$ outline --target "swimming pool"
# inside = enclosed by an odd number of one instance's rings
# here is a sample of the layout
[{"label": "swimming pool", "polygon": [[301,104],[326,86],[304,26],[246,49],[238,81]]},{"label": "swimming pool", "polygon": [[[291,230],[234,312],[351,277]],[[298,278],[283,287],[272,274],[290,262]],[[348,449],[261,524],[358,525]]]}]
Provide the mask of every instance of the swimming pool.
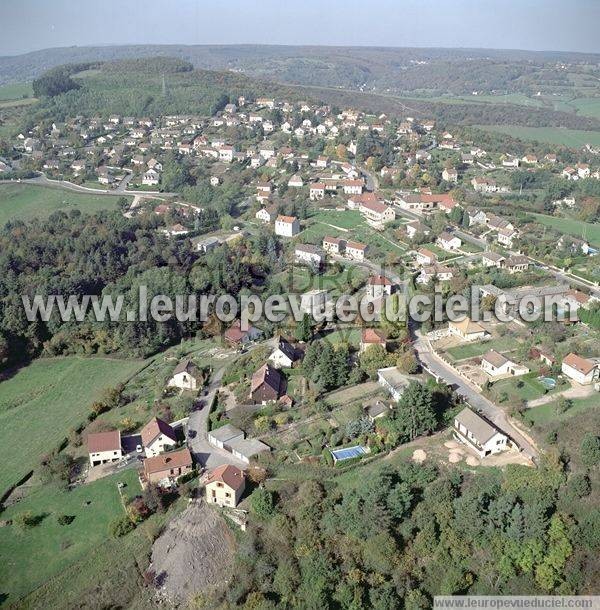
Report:
[{"label": "swimming pool", "polygon": [[538,379],[546,389],[551,390],[553,390],[556,386],[556,380],[552,378],[546,377],[538,377]]}]

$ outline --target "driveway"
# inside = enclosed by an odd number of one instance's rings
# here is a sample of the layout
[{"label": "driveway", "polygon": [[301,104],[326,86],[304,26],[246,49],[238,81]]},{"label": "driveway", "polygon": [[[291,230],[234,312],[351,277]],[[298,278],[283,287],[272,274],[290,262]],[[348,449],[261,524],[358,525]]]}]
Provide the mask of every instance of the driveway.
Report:
[{"label": "driveway", "polygon": [[[204,468],[211,469],[224,464],[231,464],[241,468],[246,468],[247,464],[235,458],[231,453],[213,446],[208,441],[208,435],[210,406],[215,398],[217,392],[221,386],[221,381],[228,365],[221,367],[214,372],[210,382],[201,398],[204,404],[201,409],[192,412],[189,418],[187,426],[188,438],[188,446],[195,460]],[[268,345],[274,347],[277,339],[273,338],[251,346],[246,353],[263,346]],[[188,435],[191,430],[193,439]]]}]

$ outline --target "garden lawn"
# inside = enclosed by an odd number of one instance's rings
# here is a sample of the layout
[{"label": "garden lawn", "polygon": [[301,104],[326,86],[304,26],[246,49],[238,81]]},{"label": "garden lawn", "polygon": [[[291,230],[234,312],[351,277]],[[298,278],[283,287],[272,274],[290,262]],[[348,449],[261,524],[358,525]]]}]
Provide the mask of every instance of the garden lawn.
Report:
[{"label": "garden lawn", "polygon": [[[61,491],[52,484],[40,486],[18,503],[8,508],[1,518],[8,520],[23,512],[28,512],[41,519],[38,524],[28,529],[22,530],[15,525],[0,528],[0,554],[2,593],[9,595],[8,601],[13,602],[55,576],[68,566],[95,552],[96,548],[104,543],[109,536],[108,529],[110,522],[124,514],[116,482],[125,482],[123,493],[125,497],[133,497],[141,491],[136,469],[127,469],[122,472],[86,485],[80,486],[71,491]],[[68,515],[75,518],[69,525],[60,525],[56,519],[61,515]]]},{"label": "garden lawn", "polygon": [[[547,393],[545,387],[537,378],[537,373],[533,373],[519,377],[500,380],[493,384],[493,392],[496,397],[505,391],[510,395],[516,395],[521,399],[526,401],[537,399]],[[522,387],[518,387],[519,382],[523,383]]]},{"label": "garden lawn", "polygon": [[49,188],[26,184],[0,184],[0,226],[4,225],[7,221],[16,219],[25,221],[37,217],[45,218],[55,211],[68,211],[77,208],[83,212],[93,213],[102,210],[116,210],[119,197],[111,195],[103,195],[76,193],[56,188]]},{"label": "garden lawn", "polygon": [[41,456],[55,449],[68,435],[70,430],[80,425],[88,415],[92,403],[100,397],[103,390],[124,381],[143,365],[141,360],[119,360],[104,358],[89,358],[67,357],[66,358],[40,359],[21,369],[12,377],[0,383],[0,489],[0,493],[17,482],[38,465]]},{"label": "garden lawn", "polygon": [[480,356],[493,349],[499,352],[505,352],[515,348],[516,342],[513,337],[499,337],[499,338],[477,343],[470,343],[450,348],[446,351],[456,360],[461,360]]}]

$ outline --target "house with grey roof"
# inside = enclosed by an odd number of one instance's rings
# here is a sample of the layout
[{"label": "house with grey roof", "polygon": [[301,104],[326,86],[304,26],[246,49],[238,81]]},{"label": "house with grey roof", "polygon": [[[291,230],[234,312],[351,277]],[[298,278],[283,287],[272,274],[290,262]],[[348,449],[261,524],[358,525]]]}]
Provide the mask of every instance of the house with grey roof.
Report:
[{"label": "house with grey roof", "polygon": [[481,458],[504,451],[508,448],[508,437],[480,415],[476,413],[469,408],[465,408],[460,413],[456,415],[454,422],[454,434],[455,438],[470,448]]}]

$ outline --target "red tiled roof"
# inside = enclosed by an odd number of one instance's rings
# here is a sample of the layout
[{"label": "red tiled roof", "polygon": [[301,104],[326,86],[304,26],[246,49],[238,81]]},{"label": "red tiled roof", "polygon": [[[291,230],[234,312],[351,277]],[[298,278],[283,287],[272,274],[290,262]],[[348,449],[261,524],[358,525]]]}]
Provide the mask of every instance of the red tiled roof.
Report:
[{"label": "red tiled roof", "polygon": [[184,467],[193,465],[192,458],[189,449],[186,447],[177,451],[173,451],[161,454],[157,456],[151,457],[144,460],[144,471],[145,475],[158,473],[163,471],[167,471],[171,469]]},{"label": "red tiled roof", "polygon": [[161,434],[176,442],[176,435],[171,426],[166,422],[158,418],[154,417],[142,428],[141,433],[142,442],[145,447],[149,445]]},{"label": "red tiled roof", "polygon": [[206,481],[206,485],[215,482],[222,482],[236,492],[244,483],[245,479],[245,475],[243,471],[235,466],[226,464],[218,467],[211,471]]},{"label": "red tiled roof", "polygon": [[108,451],[115,451],[121,449],[121,435],[119,430],[115,430],[111,431],[95,433],[90,433],[87,438],[88,453],[94,453]]},{"label": "red tiled roof", "polygon": [[582,374],[587,375],[596,367],[596,363],[590,360],[577,355],[578,354],[570,353],[563,359],[563,363],[576,370]]}]

